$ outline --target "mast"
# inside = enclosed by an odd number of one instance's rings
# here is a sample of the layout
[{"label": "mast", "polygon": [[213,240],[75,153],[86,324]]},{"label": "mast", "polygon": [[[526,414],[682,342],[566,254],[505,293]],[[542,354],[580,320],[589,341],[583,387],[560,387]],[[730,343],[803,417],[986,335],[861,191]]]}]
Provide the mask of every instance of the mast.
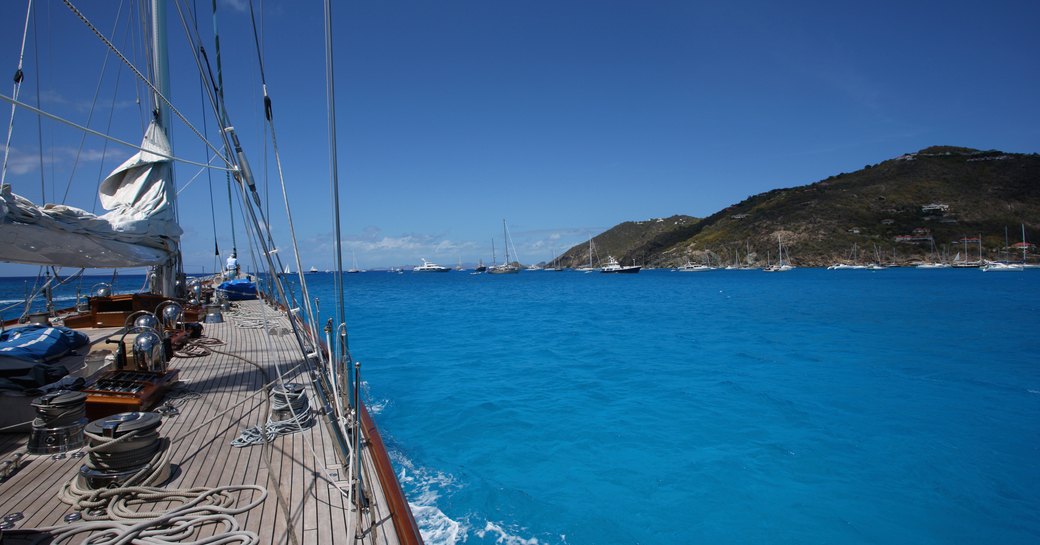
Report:
[{"label": "mast", "polygon": [[152,0],[152,45],[153,83],[160,95],[153,93],[153,99],[157,115],[157,122],[166,137],[170,140],[169,113],[169,108],[162,97],[169,97],[170,86],[166,19],[167,5],[166,0]]},{"label": "mast", "polygon": [[1005,226],[1005,247],[1004,251],[1005,257],[1005,263],[1010,263],[1009,250],[1009,243],[1008,228],[1009,227]]},{"label": "mast", "polygon": [[589,268],[593,268],[593,254],[592,237],[590,233],[589,242]]},{"label": "mast", "polygon": [[509,256],[509,245],[508,234],[506,230],[506,222],[503,218],[503,228],[505,244],[505,264],[506,266],[510,265]]},{"label": "mast", "polygon": [[[169,108],[165,101],[170,95],[170,86],[167,29],[166,21],[167,9],[167,0],[151,0],[152,18],[152,81],[158,93],[153,93],[156,116],[155,121],[172,147],[172,140],[170,131]],[[155,280],[151,282],[151,290],[168,297],[177,296],[177,281],[181,275],[182,261],[180,241],[179,237],[172,239],[172,252],[167,262],[157,267]],[[170,175],[168,197],[174,208],[174,217],[178,217],[175,186],[173,178],[173,165],[171,160],[169,171]]]},{"label": "mast", "polygon": [[1027,248],[1026,244],[1024,227],[1024,223],[1021,224],[1022,236],[1022,262],[1024,268],[1026,261],[1026,248]]}]

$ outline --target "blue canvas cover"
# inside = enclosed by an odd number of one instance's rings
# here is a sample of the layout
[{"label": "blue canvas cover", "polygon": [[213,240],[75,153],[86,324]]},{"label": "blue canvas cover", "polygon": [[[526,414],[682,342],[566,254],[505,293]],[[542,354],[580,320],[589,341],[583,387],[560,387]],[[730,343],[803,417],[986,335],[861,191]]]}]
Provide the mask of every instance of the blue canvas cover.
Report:
[{"label": "blue canvas cover", "polygon": [[247,279],[236,279],[223,282],[216,288],[228,300],[252,300],[257,298],[255,282]]},{"label": "blue canvas cover", "polygon": [[9,329],[0,333],[0,357],[5,359],[10,358],[29,362],[40,363],[53,361],[66,355],[76,349],[89,344],[89,336],[69,328],[59,326],[27,325],[28,326]]}]

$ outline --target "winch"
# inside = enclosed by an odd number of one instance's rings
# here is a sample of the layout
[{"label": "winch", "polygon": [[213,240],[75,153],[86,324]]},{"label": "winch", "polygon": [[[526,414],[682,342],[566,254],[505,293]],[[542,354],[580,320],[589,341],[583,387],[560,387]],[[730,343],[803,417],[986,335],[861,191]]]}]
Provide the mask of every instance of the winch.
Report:
[{"label": "winch", "polygon": [[80,481],[86,488],[97,489],[139,484],[146,479],[150,482],[163,482],[169,477],[170,468],[163,455],[169,443],[159,435],[158,428],[162,422],[159,414],[148,412],[128,412],[113,415],[89,422],[84,430],[89,440],[90,452],[79,472]]},{"label": "winch", "polygon": [[30,438],[27,449],[30,454],[47,454],[62,453],[81,448],[84,444],[84,426],[88,423],[85,414],[85,404],[87,393],[64,390],[58,390],[36,398],[31,404],[36,411],[37,417],[33,420]]}]

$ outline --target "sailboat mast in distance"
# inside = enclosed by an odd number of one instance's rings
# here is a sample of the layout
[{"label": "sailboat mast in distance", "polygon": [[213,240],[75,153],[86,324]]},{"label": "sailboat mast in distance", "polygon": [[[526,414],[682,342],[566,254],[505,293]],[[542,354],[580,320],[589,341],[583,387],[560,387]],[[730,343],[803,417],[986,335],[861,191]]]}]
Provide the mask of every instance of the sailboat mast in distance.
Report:
[{"label": "sailboat mast in distance", "polygon": [[510,264],[509,253],[509,246],[508,235],[506,229],[506,221],[507,220],[503,219],[503,229],[505,244],[505,264],[508,265]]}]

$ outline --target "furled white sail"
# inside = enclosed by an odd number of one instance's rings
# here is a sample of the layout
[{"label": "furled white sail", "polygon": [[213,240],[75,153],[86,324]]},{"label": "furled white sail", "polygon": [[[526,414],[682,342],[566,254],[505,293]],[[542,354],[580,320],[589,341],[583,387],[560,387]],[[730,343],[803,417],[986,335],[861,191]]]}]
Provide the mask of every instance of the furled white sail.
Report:
[{"label": "furled white sail", "polygon": [[101,204],[109,213],[99,216],[71,206],[48,204],[41,207],[13,193],[8,183],[0,189],[0,260],[24,263],[81,267],[128,267],[166,264],[177,251],[182,230],[177,223],[174,205],[175,193],[173,185],[169,142],[161,129],[153,122],[146,131],[140,151],[117,168],[102,182],[99,192]]}]

